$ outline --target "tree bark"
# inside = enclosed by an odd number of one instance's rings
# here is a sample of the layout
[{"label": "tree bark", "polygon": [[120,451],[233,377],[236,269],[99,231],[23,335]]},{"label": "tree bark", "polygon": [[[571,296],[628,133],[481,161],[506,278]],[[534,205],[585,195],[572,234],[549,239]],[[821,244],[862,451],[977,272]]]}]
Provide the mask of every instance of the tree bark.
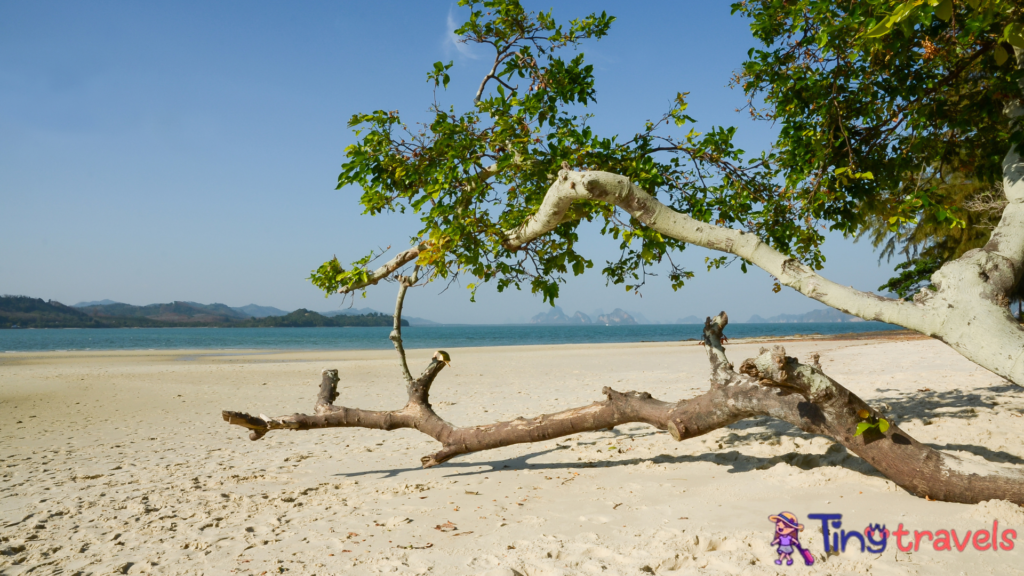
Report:
[{"label": "tree bark", "polygon": [[561,170],[537,211],[525,224],[507,233],[506,246],[516,248],[550,231],[559,224],[573,202],[579,200],[598,200],[620,207],[646,225],[664,235],[692,244],[734,254],[758,266],[786,285],[829,306],[862,318],[896,324],[941,340],[975,363],[1019,385],[1024,385],[1024,329],[1014,320],[1009,308],[1009,295],[1024,271],[1024,162],[1012,150],[1004,163],[1004,189],[1009,202],[988,244],[944,265],[931,279],[936,290],[924,290],[911,302],[883,297],[832,282],[795,260],[775,250],[755,235],[699,221],[673,210],[622,176],[606,172]]},{"label": "tree bark", "polygon": [[[429,402],[430,387],[445,365],[440,350],[420,376],[407,383],[407,402],[400,410],[370,411],[334,405],[339,380],[337,370],[325,370],[313,415],[297,414],[275,418],[223,411],[224,421],[250,429],[250,439],[257,440],[273,429],[304,430],[339,427],[359,427],[386,430],[413,428],[441,442],[441,450],[420,459],[424,467],[436,466],[459,455],[516,444],[537,442],[582,432],[600,430],[627,423],[641,422],[669,432],[678,441],[694,438],[747,418],[766,416],[785,421],[807,432],[828,436],[867,461],[893,482],[914,494],[944,501],[971,503],[1000,498],[1024,505],[1024,472],[1018,469],[968,461],[933,449],[918,442],[893,423],[884,433],[877,427],[855,436],[858,423],[879,421],[880,415],[854,394],[824,374],[814,356],[810,365],[788,356],[782,346],[762,350],[758,357],[745,360],[737,372],[729,361],[720,340],[729,319],[724,312],[705,322],[704,343],[711,366],[710,388],[702,395],[677,402],[659,401],[646,392],[620,392],[604,387],[605,400],[556,413],[483,425],[456,427],[436,415]],[[869,415],[866,419],[857,414],[866,410]]]},{"label": "tree bark", "polygon": [[405,378],[407,382],[412,381],[413,378],[409,369],[401,333],[401,318],[402,310],[407,289],[418,281],[419,266],[417,264],[411,276],[398,276],[397,279],[400,286],[396,301],[395,311],[393,315],[393,329],[389,336],[389,338],[393,343],[400,358],[400,364]]}]

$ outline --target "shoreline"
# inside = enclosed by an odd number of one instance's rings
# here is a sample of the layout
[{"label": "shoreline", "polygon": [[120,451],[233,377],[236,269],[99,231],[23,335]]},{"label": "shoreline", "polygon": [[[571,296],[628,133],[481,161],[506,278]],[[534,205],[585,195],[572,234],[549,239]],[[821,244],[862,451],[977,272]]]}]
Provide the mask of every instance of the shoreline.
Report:
[{"label": "shoreline", "polygon": [[[196,353],[211,352],[239,353],[338,352],[395,352],[390,344],[382,344],[377,347],[370,348],[340,347],[336,348],[324,347],[309,348],[295,347],[228,347],[136,348],[78,348],[35,350],[0,350],[0,358],[10,354],[121,352],[192,352]],[[759,336],[730,338],[729,343],[733,344],[813,341],[826,342],[878,340],[897,341],[923,339],[931,338],[911,330],[886,329],[882,330],[833,334],[803,334]],[[700,340],[693,338],[674,340],[643,340],[619,342],[563,342],[474,346],[462,346],[454,345],[446,347],[454,350],[476,348],[485,349],[533,347],[612,346],[617,347],[649,344],[662,345],[680,345],[684,346],[700,344]],[[407,352],[416,351],[437,350],[439,347],[420,347],[405,345]],[[78,330],[73,327],[67,330]]]},{"label": "shoreline", "polygon": [[[422,469],[419,458],[438,449],[434,439],[413,431],[340,428],[303,432],[274,432],[256,443],[221,419],[221,409],[276,415],[312,411],[323,367],[341,372],[338,405],[375,410],[400,409],[407,397],[395,350],[190,350],[41,351],[0,356],[0,511],[0,575],[45,572],[155,574],[372,574],[481,576],[607,574],[776,574],[771,515],[790,510],[807,526],[800,542],[817,558],[806,574],[978,573],[1024,575],[1024,508],[1002,500],[970,505],[926,501],[895,486],[859,458],[830,441],[768,418],[747,419],[682,443],[665,432],[639,423],[461,456],[436,468]],[[823,369],[919,440],[977,462],[1024,467],[1024,388],[1011,386],[928,337],[734,340],[725,345],[732,362],[753,356],[766,341],[779,342],[796,358],[820,352]],[[448,348],[453,360],[432,385],[430,401],[443,418],[459,426],[484,425],[584,406],[602,398],[602,388],[645,391],[666,402],[695,396],[707,389],[708,360],[697,341]],[[1021,535],[1013,550],[991,553],[934,551],[926,541],[914,553],[899,552],[893,539],[884,554],[826,554],[814,513],[842,513],[843,530],[860,532],[870,522],[915,530],[1012,528]],[[415,374],[429,361],[432,348],[407,353]]]}]

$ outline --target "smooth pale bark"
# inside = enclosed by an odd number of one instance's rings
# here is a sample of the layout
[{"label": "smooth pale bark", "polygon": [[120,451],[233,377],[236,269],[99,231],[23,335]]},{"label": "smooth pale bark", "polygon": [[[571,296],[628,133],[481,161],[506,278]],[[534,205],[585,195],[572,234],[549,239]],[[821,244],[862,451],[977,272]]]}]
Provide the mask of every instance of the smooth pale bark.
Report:
[{"label": "smooth pale bark", "polygon": [[515,248],[549,232],[565,218],[573,202],[579,200],[597,200],[618,206],[647,226],[666,236],[688,243],[733,254],[753,263],[775,277],[783,284],[827,305],[867,320],[876,320],[899,325],[942,340],[969,359],[993,372],[1018,384],[1024,384],[1024,330],[1010,313],[1008,295],[1021,277],[1024,245],[1024,166],[1015,152],[1010,152],[1004,165],[1005,187],[1009,203],[988,244],[944,265],[931,279],[937,290],[925,290],[911,302],[887,298],[832,282],[806,266],[772,248],[755,235],[699,221],[669,208],[625,177],[607,172],[562,170],[550,188],[537,212],[524,224],[507,234],[506,247]]},{"label": "smooth pale bark", "polygon": [[338,294],[346,294],[371,285],[375,285],[382,280],[393,274],[407,264],[414,261],[419,257],[420,253],[428,247],[428,243],[420,243],[419,245],[401,252],[383,265],[371,273],[366,281],[356,285],[344,286],[338,289]]},{"label": "smooth pale bark", "polygon": [[409,287],[416,284],[418,280],[419,266],[415,266],[412,276],[398,276],[397,280],[400,286],[396,301],[395,311],[393,315],[393,329],[389,336],[389,338],[393,343],[400,358],[401,369],[407,382],[414,380],[409,369],[401,333],[401,318],[402,310],[406,293]]},{"label": "smooth pale bark", "polygon": [[250,439],[257,440],[273,429],[304,430],[340,427],[359,427],[386,430],[411,427],[441,442],[441,450],[420,459],[423,467],[433,467],[459,455],[516,444],[537,442],[582,432],[600,430],[632,422],[642,422],[670,432],[677,441],[694,438],[746,418],[767,416],[791,423],[806,432],[828,436],[868,462],[896,484],[917,495],[938,500],[971,503],[1000,498],[1024,505],[1024,471],[992,464],[971,462],[921,444],[893,424],[884,433],[876,428],[858,436],[854,435],[862,410],[868,410],[871,419],[882,417],[862,400],[822,372],[815,356],[810,364],[802,364],[779,345],[743,362],[738,372],[729,361],[720,340],[728,319],[724,312],[705,323],[704,342],[711,366],[711,383],[707,393],[677,402],[663,402],[644,392],[619,392],[605,387],[602,401],[552,414],[460,428],[438,417],[429,403],[429,389],[445,365],[439,351],[420,377],[407,383],[407,403],[399,410],[371,411],[334,405],[339,378],[336,370],[325,370],[313,415],[297,414],[275,418],[223,411],[224,421],[250,429]]}]

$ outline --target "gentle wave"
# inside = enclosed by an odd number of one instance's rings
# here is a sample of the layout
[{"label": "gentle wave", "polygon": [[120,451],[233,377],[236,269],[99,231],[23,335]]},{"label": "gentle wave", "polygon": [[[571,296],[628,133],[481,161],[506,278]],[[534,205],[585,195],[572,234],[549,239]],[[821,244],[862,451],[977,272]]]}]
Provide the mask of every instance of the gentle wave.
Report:
[{"label": "gentle wave", "polygon": [[[326,328],[180,328],[0,330],[0,350],[5,352],[26,351],[82,350],[180,349],[391,349],[388,327]],[[678,341],[701,338],[702,324],[621,326],[467,325],[419,326],[402,328],[405,348],[456,348],[461,347]],[[900,327],[879,322],[841,323],[729,324],[725,334],[731,338],[856,333],[902,329]]]}]

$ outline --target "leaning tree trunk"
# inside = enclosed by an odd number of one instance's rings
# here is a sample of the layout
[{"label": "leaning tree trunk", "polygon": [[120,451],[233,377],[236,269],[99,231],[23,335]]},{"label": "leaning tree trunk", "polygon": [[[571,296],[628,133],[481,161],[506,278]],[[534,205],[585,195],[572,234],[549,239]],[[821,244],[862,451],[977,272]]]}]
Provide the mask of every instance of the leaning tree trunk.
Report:
[{"label": "leaning tree trunk", "polygon": [[737,372],[727,358],[721,340],[728,318],[724,312],[705,322],[704,342],[711,365],[710,387],[703,395],[677,402],[662,402],[643,392],[618,392],[606,387],[603,401],[561,412],[491,424],[461,427],[448,423],[434,412],[429,402],[430,387],[446,364],[444,354],[439,351],[419,378],[407,378],[408,401],[400,410],[371,411],[334,405],[339,378],[336,370],[325,370],[313,415],[297,414],[275,418],[223,411],[224,421],[251,429],[250,438],[256,441],[273,429],[302,430],[339,427],[359,427],[386,430],[411,427],[440,441],[442,449],[421,459],[423,467],[433,467],[459,455],[516,444],[533,442],[640,421],[670,432],[677,441],[693,438],[748,418],[767,416],[788,422],[806,432],[828,436],[865,460],[898,485],[916,495],[944,501],[971,503],[1000,498],[1024,505],[1024,471],[969,461],[925,446],[894,425],[883,431],[876,425],[860,435],[855,435],[859,423],[879,423],[879,414],[850,391],[824,374],[814,357],[812,364],[802,364],[777,345],[770,351],[762,347],[759,357],[745,360]]}]

